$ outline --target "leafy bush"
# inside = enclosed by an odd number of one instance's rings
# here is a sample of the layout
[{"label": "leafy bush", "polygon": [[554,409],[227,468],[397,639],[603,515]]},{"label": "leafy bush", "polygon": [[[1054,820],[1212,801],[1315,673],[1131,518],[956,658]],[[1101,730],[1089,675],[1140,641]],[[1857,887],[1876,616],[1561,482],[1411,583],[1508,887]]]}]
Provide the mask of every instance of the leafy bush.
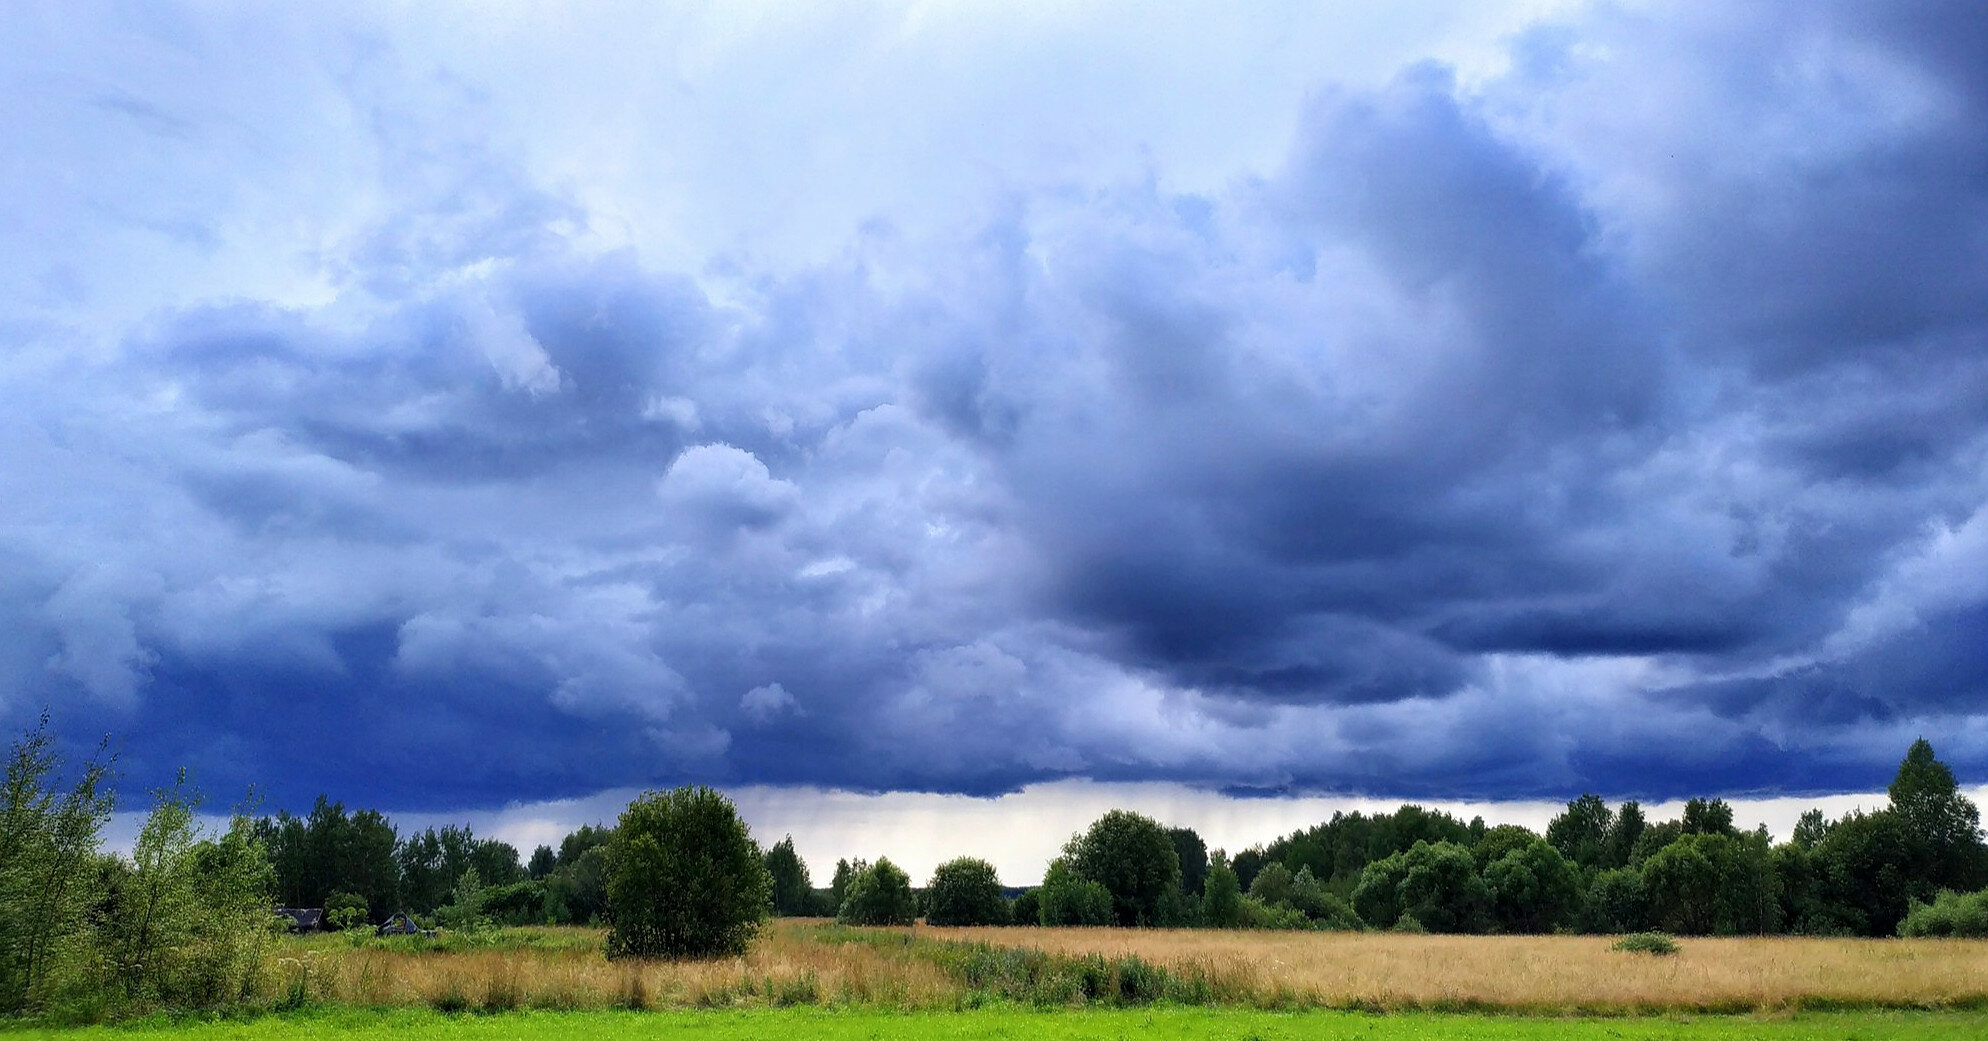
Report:
[{"label": "leafy bush", "polygon": [[927,895],[927,921],[933,925],[964,926],[1007,924],[1009,911],[993,866],[986,861],[962,856],[942,864],[935,871]]},{"label": "leafy bush", "polygon": [[1246,895],[1241,898],[1241,911],[1242,925],[1247,928],[1273,930],[1307,930],[1312,927],[1310,919],[1287,903],[1267,904],[1254,895]]},{"label": "leafy bush", "polygon": [[327,898],[323,918],[326,927],[335,931],[369,924],[370,910],[364,896],[349,892],[336,892]]},{"label": "leafy bush", "polygon": [[484,888],[480,872],[472,865],[463,872],[452,892],[450,902],[437,909],[435,918],[443,928],[471,934],[483,934],[494,928],[494,923],[484,913]]},{"label": "leafy bush", "polygon": [[546,888],[543,883],[527,879],[507,885],[485,887],[480,896],[483,913],[497,923],[509,926],[541,924],[546,920]]},{"label": "leafy bush", "polygon": [[642,795],[626,808],[607,847],[608,957],[698,958],[743,954],[770,909],[772,884],[760,852],[729,799],[713,789],[698,786]]},{"label": "leafy bush", "polygon": [[1673,938],[1667,934],[1659,932],[1642,932],[1627,935],[1620,938],[1611,945],[1611,950],[1636,953],[1645,953],[1657,956],[1668,956],[1677,954],[1680,948]]},{"label": "leafy bush", "polygon": [[876,863],[865,868],[848,881],[845,898],[836,919],[844,924],[877,926],[910,925],[916,920],[917,906],[908,875],[886,858],[880,858]]},{"label": "leafy bush", "polygon": [[1988,890],[1971,893],[1940,892],[1931,904],[1913,900],[1908,912],[1898,927],[1898,935],[1905,937],[1953,937],[1976,938],[1988,937]]}]

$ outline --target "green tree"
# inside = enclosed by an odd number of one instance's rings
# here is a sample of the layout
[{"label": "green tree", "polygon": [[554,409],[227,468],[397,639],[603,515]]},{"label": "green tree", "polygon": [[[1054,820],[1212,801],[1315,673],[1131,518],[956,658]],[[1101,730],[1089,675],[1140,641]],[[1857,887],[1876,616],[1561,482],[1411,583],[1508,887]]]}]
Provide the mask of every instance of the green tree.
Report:
[{"label": "green tree", "polygon": [[1051,862],[1038,892],[1039,922],[1045,926],[1081,925],[1086,926],[1108,925],[1113,923],[1113,904],[1110,892],[1101,884],[1077,873],[1064,858],[1059,858]]},{"label": "green tree", "polygon": [[1914,896],[1924,897],[1941,888],[1967,892],[1988,885],[1988,851],[1982,844],[1978,807],[1960,794],[1952,771],[1936,758],[1931,745],[1921,737],[1910,747],[1889,788],[1891,809],[1904,824],[1920,852]]},{"label": "green tree", "polygon": [[1032,926],[1040,924],[1040,911],[1038,889],[1031,888],[1020,893],[1013,902],[1010,909],[1010,917],[1013,924],[1019,926]]},{"label": "green tree", "polygon": [[812,885],[806,865],[797,853],[790,834],[767,851],[763,861],[772,880],[772,899],[775,913],[782,916],[806,916],[814,910]]},{"label": "green tree", "polygon": [[917,902],[907,874],[886,858],[880,857],[876,862],[855,873],[847,882],[845,897],[837,916],[838,921],[846,924],[876,926],[913,925],[917,915]]},{"label": "green tree", "polygon": [[578,854],[572,862],[560,864],[546,879],[546,900],[548,909],[554,919],[563,924],[588,924],[605,919],[607,911],[607,875],[606,846],[592,846]]},{"label": "green tree", "polygon": [[1185,827],[1168,828],[1168,834],[1173,842],[1180,871],[1180,888],[1184,894],[1199,899],[1208,869],[1208,855],[1204,841],[1193,829]]},{"label": "green tree", "polygon": [[1653,855],[1669,845],[1685,833],[1683,823],[1676,820],[1669,820],[1648,825],[1633,845],[1629,865],[1640,868]]},{"label": "green tree", "polygon": [[1779,930],[1780,894],[1766,837],[1757,833],[1738,837],[1718,832],[1700,832],[1686,834],[1648,859],[1642,871],[1648,914],[1656,927],[1680,934],[1756,934]]},{"label": "green tree", "polygon": [[633,801],[621,816],[606,853],[609,932],[605,946],[608,958],[639,957],[698,958],[743,954],[768,913],[772,883],[758,849],[729,799],[713,789],[698,786],[647,793]]},{"label": "green tree", "polygon": [[1811,808],[1801,814],[1792,832],[1791,841],[1795,846],[1805,851],[1815,849],[1826,836],[1830,826],[1830,822],[1819,808]]},{"label": "green tree", "polygon": [[1378,927],[1394,924],[1406,916],[1430,931],[1452,933],[1480,931],[1487,925],[1491,895],[1469,851],[1457,843],[1418,841],[1410,850],[1369,863],[1354,894],[1354,905],[1361,919]]},{"label": "green tree", "polygon": [[1530,847],[1533,843],[1541,841],[1540,837],[1530,830],[1518,825],[1500,825],[1486,829],[1476,840],[1470,848],[1480,871],[1510,852]]},{"label": "green tree", "polygon": [[1365,927],[1349,902],[1329,890],[1314,876],[1309,867],[1303,867],[1293,876],[1288,897],[1289,905],[1304,915],[1318,928],[1336,930],[1359,930]]},{"label": "green tree", "polygon": [[588,824],[580,827],[563,838],[558,851],[558,866],[566,866],[574,863],[590,849],[604,849],[613,837],[613,829],[599,824]]},{"label": "green tree", "polygon": [[1608,837],[1607,847],[1602,866],[1610,868],[1620,868],[1629,865],[1634,859],[1634,850],[1649,824],[1638,802],[1630,800],[1624,802],[1616,815]]},{"label": "green tree", "polygon": [[1076,874],[1102,885],[1111,896],[1115,921],[1122,926],[1149,925],[1158,921],[1158,906],[1163,894],[1180,883],[1180,866],[1171,835],[1153,819],[1129,811],[1113,810],[1100,817],[1088,830],[1071,838],[1063,854]]},{"label": "green tree", "polygon": [[831,914],[839,914],[840,909],[846,898],[848,884],[868,866],[867,861],[860,858],[853,862],[839,858],[829,887],[829,900],[831,907]]},{"label": "green tree", "polygon": [[1280,862],[1273,862],[1264,866],[1253,879],[1248,894],[1268,906],[1291,906],[1292,889],[1294,874]]},{"label": "green tree", "polygon": [[1721,799],[1706,799],[1694,798],[1687,801],[1682,818],[1683,834],[1712,834],[1732,836],[1737,835],[1732,807]]},{"label": "green tree", "polygon": [[1887,810],[1867,813],[1852,811],[1837,821],[1813,852],[1822,895],[1818,921],[1845,931],[1880,937],[1893,934],[1919,886],[1914,875],[1919,853],[1910,828],[1896,813]]},{"label": "green tree", "polygon": [[99,897],[98,872],[91,869],[101,832],[111,813],[112,797],[104,784],[109,765],[100,758],[85,764],[66,795],[50,782],[59,763],[45,717],[13,746],[0,792],[0,1013],[15,1014],[42,1009],[54,988],[88,957],[85,913]]},{"label": "green tree", "polygon": [[548,845],[541,844],[535,847],[526,868],[527,875],[534,880],[543,882],[560,864],[556,852]]},{"label": "green tree", "polygon": [[994,869],[987,861],[968,857],[960,857],[942,864],[935,870],[927,893],[928,907],[926,919],[932,925],[955,926],[999,925],[1008,923],[1008,907]]},{"label": "green tree", "polygon": [[1494,920],[1505,931],[1517,933],[1541,933],[1550,931],[1572,915],[1578,907],[1580,895],[1580,878],[1578,870],[1559,850],[1544,840],[1535,838],[1530,844],[1511,850],[1485,868],[1483,878],[1491,896],[1491,913]]},{"label": "green tree", "polygon": [[1642,873],[1637,869],[1624,867],[1605,870],[1597,874],[1583,896],[1576,923],[1581,932],[1594,934],[1619,934],[1643,931],[1649,927]]},{"label": "green tree", "polygon": [[485,913],[485,884],[480,872],[473,864],[465,870],[452,890],[449,901],[435,911],[438,924],[445,928],[472,935],[488,932],[496,925]]},{"label": "green tree", "polygon": [[1236,874],[1231,868],[1226,858],[1218,854],[1211,859],[1209,872],[1204,882],[1201,910],[1202,923],[1213,928],[1237,928],[1241,922],[1241,888]]},{"label": "green tree", "polygon": [[97,944],[104,976],[98,985],[134,1004],[208,1008],[241,1000],[253,994],[272,938],[269,903],[273,879],[267,853],[251,820],[239,814],[219,839],[205,837],[195,822],[200,796],[187,785],[183,770],[174,786],[154,792],[155,804],[141,829],[116,897],[98,909]]},{"label": "green tree", "polygon": [[1546,840],[1568,860],[1584,868],[1596,866],[1605,859],[1610,834],[1615,824],[1614,815],[1598,795],[1584,794],[1569,803],[1564,811],[1550,822],[1546,832]]},{"label": "green tree", "polygon": [[475,841],[470,850],[470,864],[475,867],[487,885],[509,885],[525,879],[526,875],[518,850],[509,844],[494,838]]}]

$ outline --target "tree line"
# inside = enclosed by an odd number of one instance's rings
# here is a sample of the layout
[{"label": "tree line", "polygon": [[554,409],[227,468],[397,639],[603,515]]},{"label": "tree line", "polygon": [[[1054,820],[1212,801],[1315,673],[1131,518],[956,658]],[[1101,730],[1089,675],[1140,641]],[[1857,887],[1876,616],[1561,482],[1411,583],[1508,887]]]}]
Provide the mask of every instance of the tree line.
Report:
[{"label": "tree line", "polygon": [[1489,826],[1411,804],[1382,814],[1349,813],[1234,855],[1207,851],[1198,834],[1127,811],[1111,811],[1070,840],[1038,885],[1003,903],[983,861],[959,860],[941,866],[928,890],[916,893],[893,865],[841,864],[827,901],[844,921],[876,924],[908,921],[921,910],[935,923],[1311,929],[1390,929],[1452,933],[1632,932],[1658,930],[1682,934],[1988,935],[1988,857],[1977,810],[1924,739],[1912,744],[1889,787],[1887,806],[1830,820],[1818,809],[1803,814],[1789,838],[1776,844],[1763,826],[1742,831],[1723,799],[1690,799],[1677,819],[1651,822],[1635,800],[1613,807],[1592,793],[1575,799],[1540,833],[1515,825]]},{"label": "tree line", "polygon": [[123,1007],[210,1007],[248,999],[271,954],[278,906],[323,907],[330,928],[365,928],[405,911],[428,925],[473,932],[504,924],[604,924],[609,957],[684,957],[741,952],[767,915],[830,916],[857,925],[1059,925],[1430,931],[1451,933],[1626,932],[1656,929],[1685,934],[1988,935],[1988,856],[1977,811],[1924,739],[1912,744],[1889,788],[1887,806],[1830,820],[1812,809],[1779,844],[1762,827],[1741,831],[1723,800],[1692,799],[1677,820],[1650,821],[1636,801],[1612,807],[1594,794],[1575,799],[1540,833],[1407,805],[1387,814],[1348,813],[1231,856],[1208,848],[1195,831],[1114,809],[1071,838],[1037,884],[1010,898],[988,861],[964,856],[939,865],[923,889],[889,859],[839,861],[827,886],[817,889],[790,836],[762,850],[723,795],[703,787],[644,794],[612,825],[586,825],[523,858],[516,848],[458,825],[401,834],[384,814],[319,798],[307,815],[232,813],[224,828],[199,825],[200,796],[184,779],[152,793],[152,808],[129,854],[104,852],[100,838],[113,806],[107,760],[91,759],[63,786],[45,721],[14,745],[0,792],[0,1013]]}]

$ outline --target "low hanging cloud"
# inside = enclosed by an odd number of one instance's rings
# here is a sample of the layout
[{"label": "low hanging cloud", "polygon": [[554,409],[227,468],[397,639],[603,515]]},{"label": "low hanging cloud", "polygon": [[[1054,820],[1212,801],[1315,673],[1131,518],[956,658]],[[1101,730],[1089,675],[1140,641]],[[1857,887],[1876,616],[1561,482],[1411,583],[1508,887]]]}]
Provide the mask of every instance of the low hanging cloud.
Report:
[{"label": "low hanging cloud", "polygon": [[[217,792],[255,784],[280,806],[326,791],[356,803],[439,810],[687,781],[989,794],[1062,779],[1470,799],[1869,790],[1921,732],[1967,775],[1988,770],[1984,452],[1988,452],[1987,24],[1971,6],[1834,3],[1726,11],[1585,5],[1522,23],[1487,58],[1406,46],[1386,76],[1317,69],[1281,95],[1282,148],[1176,141],[1128,166],[1118,150],[1011,153],[991,187],[954,170],[900,170],[902,201],[843,185],[742,155],[729,160],[796,216],[794,238],[689,211],[732,200],[730,180],[655,158],[643,103],[693,122],[720,105],[683,84],[628,83],[628,108],[532,136],[533,104],[416,24],[295,21],[260,34],[311,59],[243,71],[334,129],[350,182],[309,175],[324,146],[285,135],[254,94],[136,82],[91,95],[65,67],[92,44],[49,48],[35,90],[101,101],[33,128],[55,153],[144,140],[162,172],[208,189],[177,200],[134,190],[113,218],[101,203],[145,171],[100,171],[81,186],[31,180],[22,197],[98,215],[63,246],[31,220],[10,231],[0,328],[18,351],[0,370],[0,711],[22,722],[48,703],[70,736],[116,732],[127,771],[148,777],[187,763]],[[175,14],[134,37],[215,73],[252,33],[216,15]],[[119,243],[166,234],[186,265],[113,279],[85,274]],[[849,128],[940,156],[965,122]],[[938,37],[858,19],[833,31],[916,49]],[[756,38],[709,61],[778,63],[782,40]],[[987,99],[940,94],[918,106],[962,121]],[[1017,117],[1053,106],[1070,79],[1006,102]],[[626,163],[585,170],[559,159],[578,141]],[[544,39],[549,54],[582,56],[607,33]],[[787,160],[830,148],[833,134],[805,130]],[[1163,76],[1123,105],[1164,105]]]}]

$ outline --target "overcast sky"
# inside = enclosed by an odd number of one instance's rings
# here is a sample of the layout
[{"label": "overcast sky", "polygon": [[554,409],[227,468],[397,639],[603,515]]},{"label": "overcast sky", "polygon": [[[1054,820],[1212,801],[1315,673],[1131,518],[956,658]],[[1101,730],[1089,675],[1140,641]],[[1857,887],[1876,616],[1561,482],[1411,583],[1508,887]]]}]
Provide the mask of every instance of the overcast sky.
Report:
[{"label": "overcast sky", "polygon": [[1141,783],[1185,797],[1330,793],[1461,802],[1872,792],[1920,734],[1971,784],[1988,778],[1988,14],[1979,3],[1373,3],[1332,4],[6,4],[0,24],[0,720],[17,732],[46,707],[73,751],[108,733],[133,791],[185,764],[208,792],[302,810],[316,794],[412,813],[467,814],[693,781],[828,807],[827,790],[978,796]]}]

